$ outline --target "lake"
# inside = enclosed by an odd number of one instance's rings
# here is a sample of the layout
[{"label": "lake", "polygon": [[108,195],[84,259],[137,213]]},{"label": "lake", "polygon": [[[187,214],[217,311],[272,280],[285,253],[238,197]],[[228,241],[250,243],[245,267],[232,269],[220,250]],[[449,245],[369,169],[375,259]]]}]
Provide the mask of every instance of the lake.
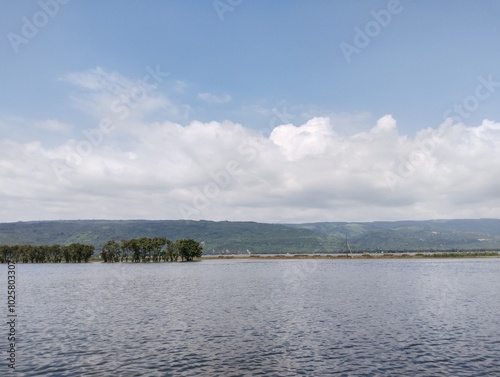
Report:
[{"label": "lake", "polygon": [[[134,264],[130,263],[48,264],[16,264],[16,346],[16,376],[375,376],[500,376],[500,259],[487,259],[307,260],[207,260],[191,263]],[[0,336],[1,357],[0,376],[11,375],[6,361],[8,327],[4,324]],[[3,264],[1,268],[3,323],[7,322],[7,265]]]}]

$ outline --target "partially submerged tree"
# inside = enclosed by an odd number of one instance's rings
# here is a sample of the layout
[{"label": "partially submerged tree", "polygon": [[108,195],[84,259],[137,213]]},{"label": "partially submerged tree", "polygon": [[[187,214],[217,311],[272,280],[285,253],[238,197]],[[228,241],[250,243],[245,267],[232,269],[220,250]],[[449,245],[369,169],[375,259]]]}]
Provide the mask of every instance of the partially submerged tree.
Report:
[{"label": "partially submerged tree", "polygon": [[194,258],[200,258],[203,252],[202,247],[198,242],[192,239],[180,239],[175,242],[177,248],[180,256],[182,260],[189,261],[193,261]]},{"label": "partially submerged tree", "polygon": [[109,240],[103,247],[100,255],[104,262],[118,262],[120,259],[121,249],[119,243],[114,240]]}]

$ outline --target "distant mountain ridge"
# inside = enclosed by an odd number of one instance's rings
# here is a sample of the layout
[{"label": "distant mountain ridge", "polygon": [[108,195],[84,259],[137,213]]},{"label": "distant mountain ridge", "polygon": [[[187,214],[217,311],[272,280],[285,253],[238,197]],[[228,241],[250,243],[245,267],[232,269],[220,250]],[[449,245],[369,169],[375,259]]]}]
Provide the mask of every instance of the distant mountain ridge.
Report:
[{"label": "distant mountain ridge", "polygon": [[274,224],[251,222],[172,220],[71,220],[0,223],[0,244],[30,244],[34,245],[82,243],[94,245],[98,251],[109,239],[119,240],[143,237],[166,237],[172,240],[183,238],[192,238],[204,243],[204,254],[218,254],[319,253],[336,253],[345,251],[345,241],[346,237],[353,252],[376,251],[500,250],[500,219],[458,219],[454,220],[348,222],[322,222],[298,224]]}]

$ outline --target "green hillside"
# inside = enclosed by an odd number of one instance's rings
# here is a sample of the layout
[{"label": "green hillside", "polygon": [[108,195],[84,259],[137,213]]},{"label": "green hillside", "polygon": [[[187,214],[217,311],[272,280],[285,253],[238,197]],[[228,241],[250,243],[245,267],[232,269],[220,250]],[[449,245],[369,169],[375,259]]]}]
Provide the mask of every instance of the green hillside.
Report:
[{"label": "green hillside", "polygon": [[347,236],[352,249],[360,251],[436,250],[500,249],[500,219],[474,219],[472,220],[438,220],[350,223],[335,222],[300,224],[290,226],[311,230],[320,235],[336,238],[343,238]]},{"label": "green hillside", "polygon": [[204,243],[204,254],[319,253],[344,252],[346,235],[352,250],[360,252],[366,251],[445,250],[500,250],[500,219],[478,219],[476,220],[442,220],[351,223],[343,222],[326,222],[302,224],[269,224],[252,222],[161,220],[101,220],[45,221],[6,223],[0,223],[0,244],[12,245],[19,244],[44,245],[80,243],[93,245],[98,251],[109,240],[119,240],[144,237],[164,237],[174,240],[184,238],[192,238]]},{"label": "green hillside", "polygon": [[153,221],[143,220],[122,220],[118,221],[96,220],[80,220],[76,221],[52,221],[5,223],[0,223],[0,244],[30,244],[34,245],[55,244],[64,245],[77,242],[87,244],[93,244],[98,251],[109,239],[119,240],[144,237],[164,237],[174,240],[184,238],[193,238],[200,242],[204,242],[204,254],[235,253],[268,253],[302,253],[306,251],[325,252],[320,241],[324,237],[306,229],[294,229],[284,225],[249,222],[225,222],[170,220]]}]

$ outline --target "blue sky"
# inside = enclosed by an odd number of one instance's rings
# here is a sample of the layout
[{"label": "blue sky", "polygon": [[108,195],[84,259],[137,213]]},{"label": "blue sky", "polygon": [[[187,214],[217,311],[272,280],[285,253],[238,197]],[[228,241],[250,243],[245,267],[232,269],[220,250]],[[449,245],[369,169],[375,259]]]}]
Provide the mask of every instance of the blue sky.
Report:
[{"label": "blue sky", "polygon": [[[450,187],[445,184],[414,196],[406,191],[422,181],[420,169],[428,174],[445,172],[462,170],[449,164],[466,156],[467,144],[461,155],[447,155],[435,145],[422,152],[422,137],[456,143],[454,153],[461,151],[460,139],[483,132],[486,136],[466,141],[477,147],[482,156],[467,156],[496,163],[497,124],[500,120],[500,22],[499,1],[245,1],[231,0],[209,1],[2,1],[0,20],[0,83],[0,141],[6,144],[3,155],[4,166],[14,166],[22,159],[27,170],[4,170],[2,197],[6,207],[0,222],[50,218],[197,218],[271,221],[368,220],[411,218],[500,216],[493,197],[479,206],[457,205],[463,198],[495,191],[496,183],[478,175],[479,187],[461,192],[442,209],[432,201],[449,197]],[[207,162],[207,156],[215,156],[212,165],[185,165],[199,173],[199,181],[179,175],[177,181],[161,180],[151,171],[157,182],[129,188],[115,171],[110,177],[106,168],[123,163],[122,172],[131,169],[122,158],[149,152],[167,165],[177,157],[165,153],[162,132],[174,132],[168,140],[178,146],[184,140],[184,149],[198,149],[194,141],[198,123],[205,125],[208,153],[196,159],[189,153],[174,166],[193,160]],[[74,166],[69,166],[68,152],[106,117],[117,118],[116,103],[127,99],[131,114],[115,121],[117,132],[111,132]],[[213,181],[210,174],[227,169],[227,161],[238,161],[243,176],[219,187],[217,195],[209,199],[203,189]],[[31,191],[29,168],[45,158],[48,170],[38,181],[46,179],[54,186],[46,193]],[[376,178],[356,173],[348,156],[357,156],[365,170],[372,171],[375,163],[388,184],[382,190]],[[257,140],[255,161],[247,152],[247,167],[225,147],[233,143],[233,152],[249,140]],[[137,101],[129,95],[144,85],[143,79],[152,69],[162,73],[161,82],[152,78],[146,94]],[[323,173],[336,171],[336,178],[323,184],[303,171]],[[54,174],[54,160],[72,169],[68,180]],[[265,170],[271,162],[272,157],[284,178],[278,183],[266,179],[279,173]],[[392,134],[392,146],[386,144],[372,136],[382,129]],[[405,176],[405,163],[416,149],[423,156],[410,164],[411,176]],[[136,203],[138,210],[127,213],[115,210],[128,200]],[[152,163],[138,161],[135,182]],[[148,207],[141,199],[158,189],[158,196]],[[27,186],[16,193],[4,187],[10,182]],[[120,195],[111,200],[105,188],[115,185]],[[158,133],[156,141],[146,140],[154,128]],[[110,203],[89,209],[88,202]],[[356,52],[346,55],[344,46],[351,46]],[[476,166],[465,166],[473,174],[479,174]],[[256,187],[245,196],[242,187]],[[90,170],[90,160],[102,170]],[[284,184],[275,194],[269,189]],[[356,195],[358,185],[367,188]]]}]

